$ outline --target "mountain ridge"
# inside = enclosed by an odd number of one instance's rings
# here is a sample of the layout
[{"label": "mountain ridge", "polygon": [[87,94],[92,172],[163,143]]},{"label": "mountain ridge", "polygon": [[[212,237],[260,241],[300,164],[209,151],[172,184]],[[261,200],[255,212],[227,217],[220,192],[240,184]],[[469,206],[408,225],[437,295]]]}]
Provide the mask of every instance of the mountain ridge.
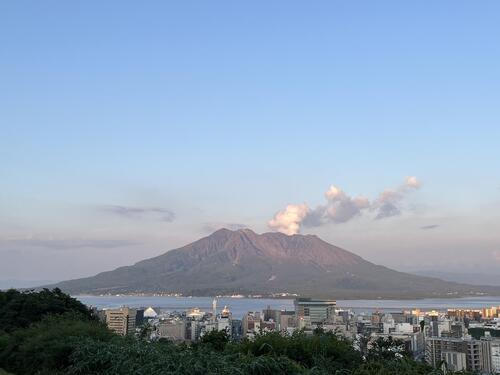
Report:
[{"label": "mountain ridge", "polygon": [[270,295],[285,293],[307,296],[350,299],[359,298],[397,298],[450,297],[487,294],[500,295],[500,287],[461,284],[400,272],[370,262],[355,254],[327,242],[314,235],[289,235],[273,232],[258,234],[249,229],[230,230],[224,228],[185,246],[168,251],[158,256],[140,261],[135,264],[100,273],[91,277],[61,282],[54,285],[70,293],[106,294],[131,293],[179,293],[196,296],[228,294],[253,294]]}]

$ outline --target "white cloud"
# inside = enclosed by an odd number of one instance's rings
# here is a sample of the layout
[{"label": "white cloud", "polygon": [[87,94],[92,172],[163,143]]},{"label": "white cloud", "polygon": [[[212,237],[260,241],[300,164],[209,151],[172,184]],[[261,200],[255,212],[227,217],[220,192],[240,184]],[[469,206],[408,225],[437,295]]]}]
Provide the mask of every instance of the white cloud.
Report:
[{"label": "white cloud", "polygon": [[372,202],[367,198],[363,196],[351,197],[340,188],[334,185],[330,186],[324,195],[327,201],[326,204],[317,206],[315,209],[310,209],[306,204],[298,205],[289,204],[285,209],[278,212],[275,216],[268,224],[270,229],[291,235],[299,232],[302,225],[310,227],[323,225],[329,222],[338,223],[343,223],[363,214],[366,211],[371,211],[375,213],[375,219],[383,219],[401,214],[402,210],[402,203],[406,195],[413,190],[419,189],[421,185],[419,180],[414,176],[405,177],[404,183],[395,189],[389,189],[385,190]]},{"label": "white cloud", "polygon": [[419,189],[421,185],[418,179],[414,176],[405,177],[405,183],[394,190],[388,189],[379,194],[379,197],[373,202],[372,209],[377,212],[375,219],[381,219],[399,215],[402,213],[401,203],[407,194],[413,190]]},{"label": "white cloud", "polygon": [[293,205],[294,204],[287,205],[285,209],[280,211],[275,215],[273,219],[268,222],[269,227],[273,230],[278,231],[284,233],[288,235],[292,235],[298,233],[300,229],[300,224],[308,214],[310,210],[308,206],[304,203],[305,204]]},{"label": "white cloud", "polygon": [[339,188],[333,185],[331,185],[329,189],[325,192],[325,196],[327,200],[333,200],[340,199],[345,196],[344,192]]},{"label": "white cloud", "polygon": [[421,187],[421,184],[417,178],[418,177],[413,176],[409,176],[405,178],[406,186],[417,189]]}]

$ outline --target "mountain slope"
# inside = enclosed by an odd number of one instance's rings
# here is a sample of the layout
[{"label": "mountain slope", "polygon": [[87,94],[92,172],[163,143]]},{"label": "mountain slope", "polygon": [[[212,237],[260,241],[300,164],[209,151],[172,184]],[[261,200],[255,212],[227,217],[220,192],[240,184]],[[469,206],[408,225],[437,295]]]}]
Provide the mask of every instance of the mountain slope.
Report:
[{"label": "mountain slope", "polygon": [[179,292],[185,295],[206,295],[239,293],[266,294],[286,292],[319,297],[352,298],[392,297],[397,298],[454,296],[481,293],[500,295],[500,288],[496,287],[466,285],[399,272],[369,262],[354,254],[325,242],[313,235],[297,235],[289,236],[279,233],[266,233],[259,235],[248,229],[233,231],[222,229],[211,235],[181,248],[169,251],[159,256],[141,261],[131,266],[123,267],[91,277],[63,282],[53,285],[71,293],[86,293]]}]

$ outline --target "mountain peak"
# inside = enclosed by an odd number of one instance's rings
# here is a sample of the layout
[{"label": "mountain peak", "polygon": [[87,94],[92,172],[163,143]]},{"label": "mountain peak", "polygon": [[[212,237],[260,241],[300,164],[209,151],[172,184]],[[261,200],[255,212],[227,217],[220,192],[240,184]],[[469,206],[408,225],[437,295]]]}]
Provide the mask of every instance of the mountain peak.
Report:
[{"label": "mountain peak", "polygon": [[159,256],[144,260],[128,267],[123,267],[88,278],[63,282],[56,285],[62,289],[74,293],[98,293],[159,292],[182,293],[186,295],[249,294],[293,293],[303,295],[333,298],[410,297],[464,295],[474,292],[500,294],[498,288],[464,285],[398,272],[369,262],[357,255],[326,242],[314,235],[290,235],[274,232],[258,234],[247,228],[233,230],[222,228],[209,235],[183,247],[169,251]]}]

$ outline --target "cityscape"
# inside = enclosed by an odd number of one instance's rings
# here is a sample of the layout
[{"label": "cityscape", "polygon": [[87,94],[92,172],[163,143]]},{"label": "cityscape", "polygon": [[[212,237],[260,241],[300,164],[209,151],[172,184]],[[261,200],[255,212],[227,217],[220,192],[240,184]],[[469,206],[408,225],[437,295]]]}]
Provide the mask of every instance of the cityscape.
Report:
[{"label": "cityscape", "polygon": [[98,310],[94,309],[99,318],[113,331],[120,335],[137,335],[146,330],[148,340],[154,341],[164,339],[176,342],[195,342],[211,331],[224,331],[234,340],[253,339],[257,336],[272,332],[278,332],[283,335],[291,335],[296,331],[302,331],[309,335],[319,329],[347,338],[362,352],[366,352],[375,340],[390,338],[399,342],[400,350],[408,352],[416,360],[423,361],[434,367],[445,366],[448,370],[458,372],[466,370],[483,374],[500,374],[500,306],[487,307],[480,309],[449,309],[442,311],[416,309],[387,313],[376,311],[372,313],[356,313],[348,309],[337,308],[335,300],[320,300],[308,298],[295,298],[294,303],[294,310],[277,310],[269,306],[261,311],[249,311],[241,317],[233,317],[229,306],[218,306],[218,300],[214,297],[211,311],[203,311],[198,308],[194,308],[184,311],[166,311],[158,307],[136,308],[123,307]]}]

